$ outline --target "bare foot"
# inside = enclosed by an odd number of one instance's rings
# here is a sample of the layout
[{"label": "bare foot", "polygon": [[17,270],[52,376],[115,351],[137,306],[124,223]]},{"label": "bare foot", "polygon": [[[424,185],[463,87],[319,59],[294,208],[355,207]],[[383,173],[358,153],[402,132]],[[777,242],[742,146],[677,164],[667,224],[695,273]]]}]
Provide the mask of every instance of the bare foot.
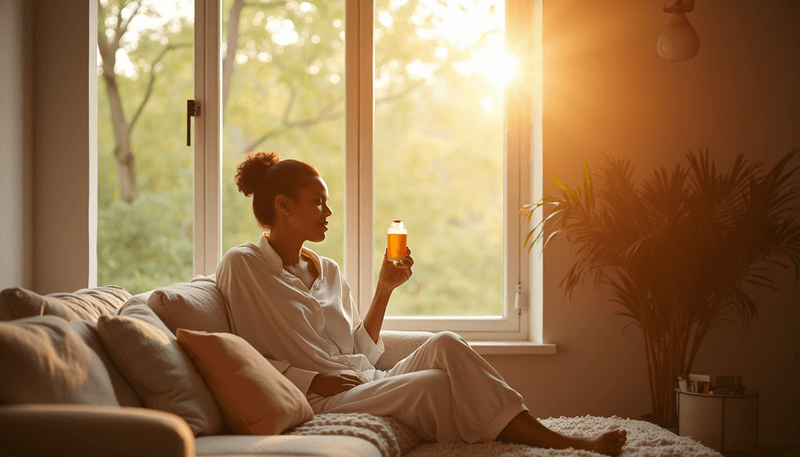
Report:
[{"label": "bare foot", "polygon": [[612,430],[601,435],[595,438],[586,439],[587,449],[604,455],[615,456],[619,455],[627,439],[627,432],[624,430]]}]

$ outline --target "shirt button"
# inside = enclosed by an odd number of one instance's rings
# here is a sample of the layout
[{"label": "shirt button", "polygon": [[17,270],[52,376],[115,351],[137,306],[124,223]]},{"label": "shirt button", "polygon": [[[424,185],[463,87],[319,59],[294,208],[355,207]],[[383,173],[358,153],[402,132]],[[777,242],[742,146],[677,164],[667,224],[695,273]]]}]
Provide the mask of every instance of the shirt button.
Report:
[{"label": "shirt button", "polygon": [[320,311],[318,311],[317,314],[317,316],[321,318],[322,316],[323,318],[323,313]]},{"label": "shirt button", "polygon": [[323,338],[328,339],[328,337],[326,333],[323,333]]}]

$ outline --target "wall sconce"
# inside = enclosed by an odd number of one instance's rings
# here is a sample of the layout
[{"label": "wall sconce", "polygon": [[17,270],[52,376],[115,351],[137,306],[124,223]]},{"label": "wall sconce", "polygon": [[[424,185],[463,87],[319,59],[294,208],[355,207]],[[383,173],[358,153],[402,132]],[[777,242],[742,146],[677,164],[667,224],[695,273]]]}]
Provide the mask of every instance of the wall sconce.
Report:
[{"label": "wall sconce", "polygon": [[699,37],[684,13],[693,11],[694,7],[694,0],[670,0],[665,3],[663,11],[668,13],[672,13],[659,37],[657,45],[658,51],[661,57],[667,60],[674,61],[680,61],[687,60],[696,55],[699,49]]}]

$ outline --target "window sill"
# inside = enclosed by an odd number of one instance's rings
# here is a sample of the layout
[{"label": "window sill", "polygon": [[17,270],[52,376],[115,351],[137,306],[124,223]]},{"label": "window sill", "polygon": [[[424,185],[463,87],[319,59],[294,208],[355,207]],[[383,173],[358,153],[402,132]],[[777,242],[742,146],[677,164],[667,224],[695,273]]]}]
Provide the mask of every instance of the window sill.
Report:
[{"label": "window sill", "polygon": [[485,355],[525,354],[523,355],[534,354],[556,354],[556,344],[543,344],[526,341],[470,341],[469,344],[478,354]]}]

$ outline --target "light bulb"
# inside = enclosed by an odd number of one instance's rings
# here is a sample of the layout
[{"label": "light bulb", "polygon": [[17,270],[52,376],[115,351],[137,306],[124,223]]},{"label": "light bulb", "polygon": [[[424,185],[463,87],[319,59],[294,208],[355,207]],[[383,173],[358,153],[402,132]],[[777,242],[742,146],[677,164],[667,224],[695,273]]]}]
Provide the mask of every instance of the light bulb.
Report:
[{"label": "light bulb", "polygon": [[689,59],[695,56],[699,49],[699,37],[689,21],[682,12],[675,12],[669,19],[658,40],[657,46],[659,54],[665,59],[672,61],[681,61]]}]

